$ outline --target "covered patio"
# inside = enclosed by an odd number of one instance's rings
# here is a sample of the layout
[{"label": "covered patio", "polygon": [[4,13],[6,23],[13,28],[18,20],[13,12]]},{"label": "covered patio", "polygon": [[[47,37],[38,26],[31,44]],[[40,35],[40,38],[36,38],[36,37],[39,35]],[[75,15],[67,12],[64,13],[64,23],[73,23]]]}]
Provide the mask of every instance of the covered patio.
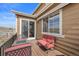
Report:
[{"label": "covered patio", "polygon": [[[43,47],[39,47],[38,43],[37,45],[37,40],[32,40],[28,41],[28,39],[25,44],[28,45],[29,42],[31,45],[31,47],[27,48],[29,47],[27,46],[23,47],[21,47],[21,45],[18,46],[22,48],[20,48],[16,47],[17,45],[14,47],[16,48],[11,48],[15,46],[12,45],[15,44],[17,37],[18,36],[13,35],[15,36],[13,36],[9,39],[2,44],[4,45],[1,45],[0,50],[0,55],[3,56],[6,54],[5,52],[6,48],[8,52],[7,53],[10,53],[10,57],[12,53],[13,55],[13,52],[15,53],[14,56],[16,54],[17,55],[19,53],[22,55],[23,48],[24,50],[25,48],[26,47],[27,50],[24,51],[26,51],[29,50],[26,54],[31,53],[29,56],[64,56],[66,55],[62,53],[54,48],[47,50]],[[16,52],[18,51],[19,51],[17,54]],[[8,50],[8,48],[9,48],[9,49]],[[18,48],[18,49],[17,50],[17,48]],[[14,49],[15,50],[13,50],[13,49]],[[29,49],[30,48],[30,50]],[[15,51],[15,52],[14,52],[14,51]]]}]

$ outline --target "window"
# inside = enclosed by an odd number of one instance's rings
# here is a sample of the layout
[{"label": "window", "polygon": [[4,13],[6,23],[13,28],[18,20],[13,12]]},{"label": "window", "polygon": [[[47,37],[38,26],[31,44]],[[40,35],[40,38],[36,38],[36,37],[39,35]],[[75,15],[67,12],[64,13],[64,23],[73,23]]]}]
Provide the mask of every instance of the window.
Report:
[{"label": "window", "polygon": [[50,33],[55,33],[59,34],[59,15],[56,15],[48,19],[48,29]]},{"label": "window", "polygon": [[45,18],[43,20],[43,32],[48,32],[48,20],[49,19]]},{"label": "window", "polygon": [[60,14],[58,14],[60,13],[56,14],[53,16],[47,19],[43,19],[42,22],[42,27],[43,33],[50,34],[61,35],[62,31],[61,33],[62,28],[61,30],[62,27],[60,23],[61,18],[60,20]]}]

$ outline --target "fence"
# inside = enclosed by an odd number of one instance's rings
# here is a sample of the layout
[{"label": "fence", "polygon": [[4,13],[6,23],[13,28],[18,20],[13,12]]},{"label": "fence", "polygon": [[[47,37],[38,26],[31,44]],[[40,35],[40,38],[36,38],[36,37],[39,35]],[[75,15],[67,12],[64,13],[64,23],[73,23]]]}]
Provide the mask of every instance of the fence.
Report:
[{"label": "fence", "polygon": [[7,39],[9,40],[7,40],[1,44],[0,45],[0,56],[4,56],[4,49],[11,47],[13,43],[16,39],[17,38],[17,34],[13,35],[12,37],[8,39],[9,38],[5,38]]}]

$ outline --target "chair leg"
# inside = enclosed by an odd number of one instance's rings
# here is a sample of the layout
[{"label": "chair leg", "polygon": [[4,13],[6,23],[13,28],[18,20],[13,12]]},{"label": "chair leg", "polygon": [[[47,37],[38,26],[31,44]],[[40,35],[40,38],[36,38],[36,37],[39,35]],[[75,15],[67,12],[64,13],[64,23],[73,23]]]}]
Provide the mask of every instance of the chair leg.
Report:
[{"label": "chair leg", "polygon": [[46,54],[48,54],[50,50],[53,51],[55,49],[53,48],[49,49],[47,49]]},{"label": "chair leg", "polygon": [[47,49],[46,54],[48,54],[48,50]]},{"label": "chair leg", "polygon": [[48,48],[46,52],[48,55],[49,50]]}]

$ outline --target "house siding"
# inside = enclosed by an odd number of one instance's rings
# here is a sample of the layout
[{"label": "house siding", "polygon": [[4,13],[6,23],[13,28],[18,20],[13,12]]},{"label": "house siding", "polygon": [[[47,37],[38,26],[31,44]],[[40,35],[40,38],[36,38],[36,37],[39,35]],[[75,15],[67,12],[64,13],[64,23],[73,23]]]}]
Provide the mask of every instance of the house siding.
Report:
[{"label": "house siding", "polygon": [[36,31],[37,29],[36,33],[38,33],[36,35],[37,39],[41,38],[42,36],[42,28],[41,30],[42,26],[41,20],[37,22],[36,23]]},{"label": "house siding", "polygon": [[57,38],[55,46],[56,44],[56,47],[55,48],[60,51],[66,54],[67,55],[79,55],[79,46],[78,48],[79,44],[79,4],[69,4],[69,5],[63,8],[62,15],[63,19],[62,17],[63,21],[62,19],[63,23],[62,21],[63,25],[62,24],[63,28],[62,26],[63,30],[63,32],[65,37],[63,38]]},{"label": "house siding", "polygon": [[17,16],[16,19],[17,19],[16,22],[17,26],[15,27],[17,27],[16,32],[17,30],[17,37],[20,33],[20,23],[19,16]]},{"label": "house siding", "polygon": [[[68,5],[63,8],[62,9],[62,32],[64,36],[64,38],[60,37],[57,37],[56,40],[55,45],[55,49],[56,49],[67,55],[79,55],[79,46],[78,48],[79,44],[79,4],[70,4]],[[37,23],[37,38],[43,37],[41,36],[43,35],[41,30],[42,26],[41,28],[42,24],[41,26],[41,21],[40,19]]]}]

